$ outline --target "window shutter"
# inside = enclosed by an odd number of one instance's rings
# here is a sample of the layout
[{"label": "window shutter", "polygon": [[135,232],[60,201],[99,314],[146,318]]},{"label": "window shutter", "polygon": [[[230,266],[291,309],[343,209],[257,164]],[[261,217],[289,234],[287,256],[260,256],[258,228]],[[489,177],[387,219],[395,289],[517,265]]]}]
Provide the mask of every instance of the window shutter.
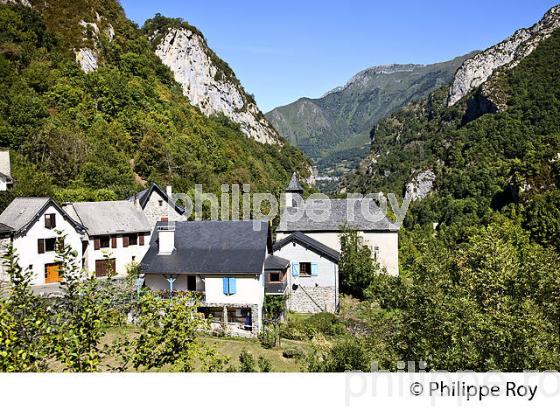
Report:
[{"label": "window shutter", "polygon": [[139,244],[140,246],[144,246],[145,244],[144,233],[140,233],[139,236]]},{"label": "window shutter", "polygon": [[50,223],[50,216],[49,214],[45,214],[44,217],[44,224],[45,228],[49,229],[51,228]]},{"label": "window shutter", "polygon": [[117,248],[117,238],[116,236],[112,236],[111,239],[111,247],[113,248]]},{"label": "window shutter", "polygon": [[94,250],[99,250],[100,248],[100,240],[99,238],[95,238],[94,241]]},{"label": "window shutter", "polygon": [[311,276],[318,276],[318,264],[316,262],[312,262],[311,265]]},{"label": "window shutter", "polygon": [[41,254],[45,253],[45,240],[43,239],[39,239],[38,242],[38,253]]},{"label": "window shutter", "polygon": [[297,262],[293,262],[291,268],[292,276],[296,277],[299,276],[300,271],[299,267],[299,263]]},{"label": "window shutter", "polygon": [[129,237],[126,235],[124,235],[123,238],[123,247],[128,247],[129,245]]},{"label": "window shutter", "polygon": [[56,214],[51,214],[51,228],[55,228],[56,226]]},{"label": "window shutter", "polygon": [[236,278],[229,278],[229,294],[232,295],[236,293]]},{"label": "window shutter", "polygon": [[224,277],[223,280],[223,293],[226,295],[230,294],[229,293],[229,281],[227,277]]}]

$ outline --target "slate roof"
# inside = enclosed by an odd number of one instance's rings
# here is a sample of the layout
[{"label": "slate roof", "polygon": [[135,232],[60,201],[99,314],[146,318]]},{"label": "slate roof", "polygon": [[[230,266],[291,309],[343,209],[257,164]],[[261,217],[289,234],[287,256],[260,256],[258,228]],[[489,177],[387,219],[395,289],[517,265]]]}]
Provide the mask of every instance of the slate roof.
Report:
[{"label": "slate roof", "polygon": [[302,246],[313,251],[319,255],[325,257],[333,262],[338,264],[340,257],[340,253],[333,249],[310,237],[301,232],[294,232],[288,236],[278,241],[273,244],[273,252],[278,251],[287,245],[293,242],[297,243]]},{"label": "slate roof", "polygon": [[0,236],[4,237],[11,233],[13,230],[13,228],[9,226],[2,223],[0,223]]},{"label": "slate roof", "polygon": [[82,202],[77,202],[66,205],[65,208],[73,217],[78,219],[86,228],[89,235],[95,236],[100,235],[132,233],[150,232],[152,229],[144,213],[139,210],[129,201],[124,200],[122,201]]},{"label": "slate roof", "polygon": [[79,231],[83,230],[83,226],[79,222],[74,219],[52,199],[48,197],[20,197],[14,199],[8,206],[0,216],[0,223],[11,226],[17,234],[27,231],[33,224],[44,212],[50,206],[56,208],[59,213]]},{"label": "slate roof", "polygon": [[280,257],[275,255],[268,255],[268,256],[265,260],[265,270],[281,270],[285,269],[289,266],[290,262],[289,260]]},{"label": "slate roof", "polygon": [[[129,201],[134,201],[136,198],[139,202],[140,206],[144,209],[151,196],[153,192],[157,192],[161,196],[165,202],[169,202],[168,196],[165,190],[162,189],[158,184],[152,183],[149,188],[143,190],[137,193],[136,195],[129,198]],[[179,205],[175,204],[175,210],[181,215],[185,214],[185,209]]]},{"label": "slate roof", "polygon": [[294,192],[303,193],[303,189],[300,184],[298,180],[295,171],[292,175],[291,179],[285,191],[286,192]]},{"label": "slate roof", "polygon": [[[157,232],[152,235],[150,247],[141,263],[142,271],[146,273],[175,274],[195,273],[200,274],[258,274],[262,272],[265,258],[270,241],[269,224],[265,221],[186,221],[184,222],[175,222],[175,249],[171,255],[158,255],[158,237]],[[253,222],[260,225],[260,230],[253,230]],[[158,227],[167,222],[158,222],[156,226],[156,232]]]},{"label": "slate roof", "polygon": [[[368,199],[317,199],[313,200],[307,199],[303,205],[303,214],[300,218],[295,218],[296,213],[302,211],[298,208],[290,207],[285,208],[282,212],[279,226],[277,230],[280,232],[309,231],[341,231],[345,227],[349,229],[368,231],[399,231],[399,226],[388,220],[386,216],[379,213],[374,213],[379,209],[376,209],[372,200]],[[362,212],[362,203],[368,212]],[[324,210],[331,209],[328,214]],[[321,216],[328,215],[328,217]]]}]

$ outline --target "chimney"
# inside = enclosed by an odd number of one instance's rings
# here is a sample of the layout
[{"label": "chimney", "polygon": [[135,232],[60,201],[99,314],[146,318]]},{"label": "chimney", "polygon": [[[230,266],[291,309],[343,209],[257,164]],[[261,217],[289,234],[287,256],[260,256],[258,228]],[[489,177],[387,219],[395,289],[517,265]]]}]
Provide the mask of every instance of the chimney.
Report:
[{"label": "chimney", "polygon": [[175,222],[167,221],[157,226],[158,234],[158,240],[159,246],[158,255],[171,255],[175,248],[174,244],[175,230]]},{"label": "chimney", "polygon": [[173,213],[173,206],[174,208],[173,201],[173,193],[171,184],[166,186],[167,204],[167,215],[168,220],[170,220]]}]

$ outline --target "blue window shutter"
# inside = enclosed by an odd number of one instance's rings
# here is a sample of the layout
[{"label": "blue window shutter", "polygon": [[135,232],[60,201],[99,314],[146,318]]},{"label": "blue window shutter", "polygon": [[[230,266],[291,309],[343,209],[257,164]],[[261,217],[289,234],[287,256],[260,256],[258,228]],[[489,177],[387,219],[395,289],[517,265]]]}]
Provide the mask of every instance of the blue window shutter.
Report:
[{"label": "blue window shutter", "polygon": [[318,276],[318,264],[316,262],[312,262],[311,265],[311,276]]},{"label": "blue window shutter", "polygon": [[229,278],[229,294],[232,295],[236,293],[236,278]]},{"label": "blue window shutter", "polygon": [[292,274],[293,277],[299,276],[299,271],[300,273],[299,267],[299,263],[297,262],[292,262],[291,270]]},{"label": "blue window shutter", "polygon": [[226,295],[230,294],[229,293],[229,279],[226,277],[224,277],[223,280],[223,293]]}]

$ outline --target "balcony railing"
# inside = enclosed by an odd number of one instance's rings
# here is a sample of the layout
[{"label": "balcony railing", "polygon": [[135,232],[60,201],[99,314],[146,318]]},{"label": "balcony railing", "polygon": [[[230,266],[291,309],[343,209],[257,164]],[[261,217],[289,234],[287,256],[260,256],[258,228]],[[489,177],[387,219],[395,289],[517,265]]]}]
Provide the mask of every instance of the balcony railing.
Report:
[{"label": "balcony railing", "polygon": [[265,293],[268,294],[282,294],[285,292],[287,285],[287,280],[280,282],[268,282],[268,280],[265,284]]}]

